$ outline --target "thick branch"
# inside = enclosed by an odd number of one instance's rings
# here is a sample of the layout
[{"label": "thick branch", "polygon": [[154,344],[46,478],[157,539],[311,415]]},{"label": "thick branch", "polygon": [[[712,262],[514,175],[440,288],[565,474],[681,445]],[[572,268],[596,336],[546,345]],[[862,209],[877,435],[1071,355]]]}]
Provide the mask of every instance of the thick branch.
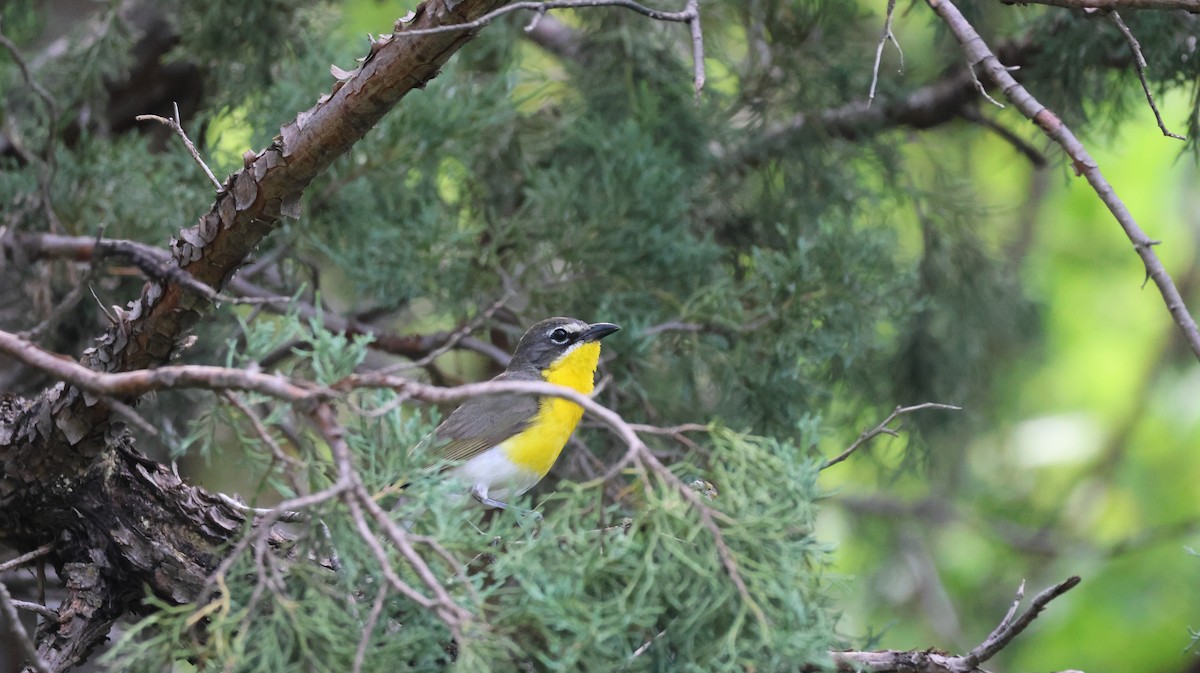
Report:
[{"label": "thick branch", "polygon": [[[0,528],[8,543],[27,549],[55,539],[55,563],[71,570],[78,583],[76,609],[40,636],[42,656],[55,668],[73,666],[107,635],[110,624],[143,599],[143,586],[172,603],[194,600],[243,523],[244,515],[212,495],[185,485],[167,469],[138,455],[121,425],[110,423],[110,405],[95,393],[107,385],[131,385],[111,393],[128,400],[152,380],[172,386],[158,374],[140,373],[166,363],[187,345],[187,333],[211,306],[211,295],[194,292],[178,282],[157,279],[147,282],[139,298],[117,312],[111,328],[85,355],[83,367],[5,338],[7,352],[49,371],[61,371],[93,389],[61,384],[44,392],[34,403],[0,404],[0,504]],[[253,249],[286,217],[298,217],[300,196],[311,181],[366,134],[403,96],[433,79],[453,53],[474,36],[470,30],[400,39],[388,35],[375,42],[363,65],[311,108],[284,126],[272,146],[247,157],[244,169],[227,178],[210,211],[193,227],[181,231],[171,245],[172,264],[203,285],[220,290]],[[412,21],[396,30],[431,28],[470,21],[503,4],[505,0],[430,0],[416,7]],[[91,379],[84,371],[123,373],[131,379]],[[274,392],[295,396],[301,392],[284,386]]]},{"label": "thick branch", "polygon": [[[309,182],[365,135],[403,96],[433,79],[450,56],[474,36],[467,30],[397,39],[389,35],[375,42],[364,64],[349,78],[336,83],[332,93],[283,127],[275,144],[248,158],[246,168],[229,177],[211,209],[196,226],[181,231],[171,245],[174,262],[199,281],[219,291],[252,250],[285,217],[298,217],[300,197]],[[162,365],[186,345],[185,336],[211,304],[209,299],[184,290],[180,285],[158,281],[147,283],[140,298],[119,314],[119,320],[85,357],[87,366],[101,371],[126,371]],[[416,8],[411,22],[398,27],[398,32],[426,29],[471,21],[505,3],[501,0],[429,0]],[[94,428],[108,418],[105,405],[74,402],[70,407],[83,426]]]}]

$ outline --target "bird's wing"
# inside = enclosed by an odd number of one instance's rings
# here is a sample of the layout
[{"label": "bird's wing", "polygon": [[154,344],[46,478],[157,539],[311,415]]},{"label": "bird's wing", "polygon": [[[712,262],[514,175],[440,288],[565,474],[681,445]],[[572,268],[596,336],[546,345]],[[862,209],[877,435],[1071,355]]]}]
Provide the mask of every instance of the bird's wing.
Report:
[{"label": "bird's wing", "polygon": [[[429,445],[429,456],[435,460],[466,461],[499,444],[526,429],[538,412],[538,397],[533,395],[502,394],[469,399],[448,416],[426,441]],[[522,379],[505,372],[493,380],[518,380]]]}]

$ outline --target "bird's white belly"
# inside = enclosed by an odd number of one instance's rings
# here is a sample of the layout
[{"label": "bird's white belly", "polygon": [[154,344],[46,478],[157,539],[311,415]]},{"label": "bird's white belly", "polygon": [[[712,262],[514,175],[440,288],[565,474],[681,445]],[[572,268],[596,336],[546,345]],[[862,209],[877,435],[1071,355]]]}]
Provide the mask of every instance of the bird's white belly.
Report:
[{"label": "bird's white belly", "polygon": [[506,456],[503,449],[499,447],[493,447],[452,469],[452,475],[466,483],[469,489],[473,489],[481,485],[482,495],[505,502],[528,491],[541,479],[540,475],[535,472],[521,468]]}]

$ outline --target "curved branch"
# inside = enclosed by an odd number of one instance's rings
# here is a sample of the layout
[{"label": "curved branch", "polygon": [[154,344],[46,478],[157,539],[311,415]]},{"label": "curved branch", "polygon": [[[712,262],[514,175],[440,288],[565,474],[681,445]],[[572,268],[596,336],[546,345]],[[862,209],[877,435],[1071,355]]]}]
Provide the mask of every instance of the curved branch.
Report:
[{"label": "curved branch", "polygon": [[1043,105],[1010,74],[1009,70],[990,49],[975,29],[963,16],[951,0],[927,0],[928,4],[946,23],[962,47],[969,64],[978,64],[1023,115],[1038,125],[1046,135],[1059,144],[1072,161],[1078,174],[1084,176],[1124,231],[1143,262],[1147,277],[1153,280],[1174,320],[1181,330],[1191,350],[1200,360],[1200,329],[1191,315],[1173,281],[1153,249],[1159,242],[1151,239],[1141,228],[1101,171],[1097,163],[1071,131],[1054,113]]}]

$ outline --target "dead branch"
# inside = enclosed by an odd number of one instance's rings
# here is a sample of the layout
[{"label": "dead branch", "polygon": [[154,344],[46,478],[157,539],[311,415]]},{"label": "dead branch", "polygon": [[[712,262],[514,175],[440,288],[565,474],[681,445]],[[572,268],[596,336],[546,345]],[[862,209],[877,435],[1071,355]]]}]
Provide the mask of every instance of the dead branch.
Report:
[{"label": "dead branch", "polygon": [[826,469],[845,460],[868,441],[882,434],[898,436],[898,430],[890,427],[891,422],[900,416],[917,411],[927,409],[961,410],[961,407],[947,404],[929,402],[907,407],[898,406],[879,424],[873,428],[864,430],[856,440],[846,449],[836,456],[824,462],[819,470]]},{"label": "dead branch", "polygon": [[872,73],[872,79],[868,95],[867,106],[869,107],[874,100],[883,50],[886,43],[890,40],[896,48],[900,59],[900,71],[903,72],[903,52],[892,30],[896,0],[888,0],[884,25],[877,43]]},{"label": "dead branch", "polygon": [[223,190],[223,186],[200,155],[199,152],[182,127],[178,104],[173,102],[173,118],[169,119],[156,115],[147,114],[135,116],[136,121],[156,121],[169,127],[180,137],[193,160],[199,165],[219,193]]},{"label": "dead branch", "polygon": [[1154,115],[1161,132],[1165,136],[1186,141],[1185,137],[1169,131],[1166,127],[1160,111],[1154,99],[1145,75],[1145,70],[1148,66],[1140,44],[1120,15],[1115,9],[1108,13],[1108,17],[1122,35],[1130,47],[1134,60],[1134,67],[1148,103]]},{"label": "dead branch", "polygon": [[1073,576],[1043,591],[1034,598],[1027,610],[1014,620],[1013,616],[1023,594],[1024,581],[1013,605],[997,627],[981,644],[966,655],[952,656],[931,650],[860,652],[856,651],[832,652],[832,657],[839,671],[860,671],[865,667],[879,672],[908,671],[915,673],[987,673],[978,667],[1013,641],[1046,607],[1048,603],[1078,585],[1080,581],[1079,576]]}]

